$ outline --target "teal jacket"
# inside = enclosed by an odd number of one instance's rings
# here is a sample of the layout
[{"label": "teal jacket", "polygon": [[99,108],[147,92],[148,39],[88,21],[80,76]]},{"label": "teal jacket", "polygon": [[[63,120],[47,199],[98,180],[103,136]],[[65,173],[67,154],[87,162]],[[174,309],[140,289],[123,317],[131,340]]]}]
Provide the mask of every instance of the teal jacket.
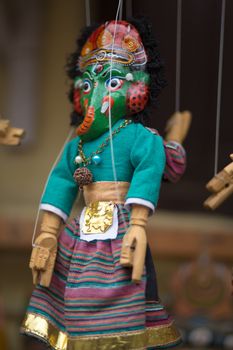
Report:
[{"label": "teal jacket", "polygon": [[[157,205],[161,181],[165,165],[165,153],[162,138],[154,134],[139,123],[131,123],[124,128],[117,134],[113,136],[113,144],[117,181],[126,181],[131,183],[126,198],[126,204],[137,203],[143,204],[153,209]],[[60,160],[52,172],[48,181],[41,203],[41,208],[44,209],[51,207],[57,208],[59,212],[64,213],[63,218],[68,217],[70,213],[78,192],[78,186],[73,177],[74,172],[80,165],[75,164],[74,160],[78,153],[78,149],[79,137],[76,137],[67,144]],[[91,164],[87,166],[92,173],[94,182],[105,181],[114,181],[112,166],[110,145],[108,144],[100,155],[101,161],[100,165]],[[107,132],[98,138],[84,144],[83,148],[86,158],[100,146],[106,139],[109,133]],[[121,119],[113,126],[113,130],[119,127],[123,120]]]}]

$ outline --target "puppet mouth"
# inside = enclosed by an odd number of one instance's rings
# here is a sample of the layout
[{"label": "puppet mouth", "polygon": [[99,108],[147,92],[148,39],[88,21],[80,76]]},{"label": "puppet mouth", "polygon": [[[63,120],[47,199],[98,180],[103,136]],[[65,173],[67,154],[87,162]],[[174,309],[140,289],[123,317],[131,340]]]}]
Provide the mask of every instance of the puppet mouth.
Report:
[{"label": "puppet mouth", "polygon": [[109,106],[109,102],[107,101],[103,103],[101,109],[101,113],[103,113],[103,114],[108,110]]},{"label": "puppet mouth", "polygon": [[108,112],[109,114],[110,108],[112,108],[113,107],[114,101],[112,97],[109,98],[109,96],[105,96],[102,101],[101,113],[107,115]]},{"label": "puppet mouth", "polygon": [[83,121],[78,127],[76,133],[77,131],[77,135],[82,135],[88,132],[94,120],[95,112],[94,108],[93,106],[89,106],[86,113],[85,117]]}]

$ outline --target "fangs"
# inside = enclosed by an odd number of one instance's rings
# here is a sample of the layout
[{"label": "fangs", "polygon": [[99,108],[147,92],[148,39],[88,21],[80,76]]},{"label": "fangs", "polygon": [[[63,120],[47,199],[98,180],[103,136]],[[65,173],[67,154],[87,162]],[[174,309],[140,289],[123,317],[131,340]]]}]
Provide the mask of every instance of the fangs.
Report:
[{"label": "fangs", "polygon": [[109,102],[107,101],[103,103],[101,109],[101,113],[105,113],[107,110],[109,106]]}]

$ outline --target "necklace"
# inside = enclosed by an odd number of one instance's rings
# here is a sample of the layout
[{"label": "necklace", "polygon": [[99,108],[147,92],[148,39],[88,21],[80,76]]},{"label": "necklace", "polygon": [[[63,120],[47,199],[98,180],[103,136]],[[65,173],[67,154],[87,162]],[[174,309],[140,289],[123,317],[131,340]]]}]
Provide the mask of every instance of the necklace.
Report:
[{"label": "necklace", "polygon": [[[75,158],[75,163],[77,164],[81,164],[84,166],[77,168],[73,176],[75,180],[78,184],[81,190],[83,186],[87,185],[93,182],[93,175],[91,171],[86,167],[93,162],[95,165],[99,165],[102,161],[100,156],[98,155],[103,152],[104,148],[109,144],[110,140],[110,136],[108,136],[102,144],[98,147],[96,151],[92,152],[89,156],[90,157],[86,157],[83,150],[83,142],[84,141],[80,140],[78,146],[78,150],[79,154]],[[124,128],[132,122],[131,120],[125,120],[119,127],[112,132],[112,137],[119,133],[120,132],[122,128]]]}]

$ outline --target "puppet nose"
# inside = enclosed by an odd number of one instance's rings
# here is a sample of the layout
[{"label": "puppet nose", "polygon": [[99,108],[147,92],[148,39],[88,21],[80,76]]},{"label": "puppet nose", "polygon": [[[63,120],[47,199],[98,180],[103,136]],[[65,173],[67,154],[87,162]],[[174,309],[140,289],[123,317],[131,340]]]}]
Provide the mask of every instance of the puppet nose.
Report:
[{"label": "puppet nose", "polygon": [[91,126],[94,120],[95,112],[94,107],[92,106],[88,106],[87,109],[85,116],[85,117],[82,123],[77,129],[77,135],[81,135],[87,133]]}]

